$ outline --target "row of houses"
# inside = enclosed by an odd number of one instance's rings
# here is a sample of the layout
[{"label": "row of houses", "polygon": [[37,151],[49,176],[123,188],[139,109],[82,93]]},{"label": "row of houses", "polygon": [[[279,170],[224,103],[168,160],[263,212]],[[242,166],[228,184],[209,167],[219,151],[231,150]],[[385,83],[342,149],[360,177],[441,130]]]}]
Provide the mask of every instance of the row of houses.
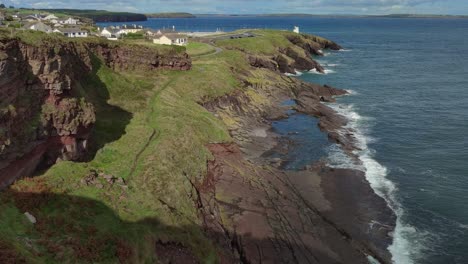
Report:
[{"label": "row of houses", "polygon": [[118,39],[122,36],[131,33],[136,33],[144,30],[142,26],[133,25],[129,26],[125,25],[122,26],[116,26],[106,27],[102,29],[98,28],[99,33],[100,31],[100,36],[105,37],[109,39],[114,40]]},{"label": "row of houses", "polygon": [[[184,46],[188,44],[188,36],[184,34],[177,32],[174,26],[171,30],[163,29],[156,30],[150,29],[146,29],[139,25],[129,25],[107,27],[102,29],[98,28],[98,36],[104,37],[111,40],[116,40],[127,34],[134,33],[141,33],[155,44],[174,45]],[[36,14],[34,15],[29,15],[21,17],[21,22],[25,24],[21,28],[27,30],[41,31],[47,33],[59,33],[71,38],[80,38],[87,37],[91,34],[87,31],[82,29],[77,25],[81,24],[78,19],[70,18],[63,20],[58,20],[57,16],[52,14],[40,16]]]},{"label": "row of houses", "polygon": [[88,31],[82,29],[78,27],[64,27],[54,28],[42,22],[38,21],[36,22],[30,22],[23,26],[22,28],[26,30],[30,30],[39,31],[47,33],[58,33],[62,34],[67,37],[77,38],[80,37],[88,37],[89,34]]},{"label": "row of houses", "polygon": [[124,35],[131,33],[135,33],[142,32],[146,38],[152,40],[153,43],[157,44],[172,45],[177,45],[182,46],[188,44],[188,37],[176,31],[174,26],[172,30],[158,29],[160,30],[145,29],[141,26],[134,25],[130,26],[125,25],[121,27],[113,27],[103,28],[100,32],[100,36],[105,37],[112,40],[116,40],[120,38]]},{"label": "row of houses", "polygon": [[25,15],[15,14],[17,15],[13,15],[13,18],[17,20],[28,22],[36,22],[41,21],[47,23],[54,24],[54,26],[67,25],[77,25],[82,24],[79,19],[74,19],[76,18],[69,17],[65,19],[60,19],[56,16],[53,14],[49,14],[45,15],[35,14]]}]

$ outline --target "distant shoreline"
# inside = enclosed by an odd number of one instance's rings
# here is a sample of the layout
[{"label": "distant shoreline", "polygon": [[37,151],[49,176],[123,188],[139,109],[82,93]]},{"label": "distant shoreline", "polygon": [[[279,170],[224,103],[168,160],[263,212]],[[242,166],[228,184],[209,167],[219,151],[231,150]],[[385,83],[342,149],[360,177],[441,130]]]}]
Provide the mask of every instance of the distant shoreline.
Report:
[{"label": "distant shoreline", "polygon": [[408,14],[400,14],[378,15],[362,15],[342,14],[344,15],[336,14],[303,14],[297,13],[299,14],[194,14],[195,17],[312,17],[335,18],[430,18],[449,19],[447,18],[456,19],[467,19],[468,15],[434,15],[426,14],[428,15]]},{"label": "distant shoreline", "polygon": [[196,18],[196,15],[194,15],[190,13],[180,12],[175,12],[171,13],[156,13],[144,14],[148,17],[146,18]]}]

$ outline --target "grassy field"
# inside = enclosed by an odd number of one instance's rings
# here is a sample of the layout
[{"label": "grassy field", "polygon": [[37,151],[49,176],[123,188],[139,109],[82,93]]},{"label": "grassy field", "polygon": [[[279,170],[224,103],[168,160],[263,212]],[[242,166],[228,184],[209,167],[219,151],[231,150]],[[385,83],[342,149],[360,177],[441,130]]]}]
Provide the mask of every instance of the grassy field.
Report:
[{"label": "grassy field", "polygon": [[195,56],[193,57],[210,54],[215,52],[215,48],[212,46],[208,44],[199,42],[190,42],[189,40],[189,44],[186,46],[187,52],[190,56]]}]

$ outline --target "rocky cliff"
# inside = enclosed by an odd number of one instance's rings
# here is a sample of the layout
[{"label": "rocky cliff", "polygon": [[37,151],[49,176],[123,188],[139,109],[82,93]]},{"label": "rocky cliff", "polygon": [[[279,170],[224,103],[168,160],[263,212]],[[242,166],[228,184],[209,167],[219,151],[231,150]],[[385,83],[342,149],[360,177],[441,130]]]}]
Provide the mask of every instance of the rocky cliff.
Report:
[{"label": "rocky cliff", "polygon": [[53,43],[43,42],[35,44],[27,43],[19,39],[1,38],[0,44],[0,189],[20,177],[29,176],[39,167],[52,165],[58,160],[81,160],[88,149],[88,140],[96,118],[93,105],[87,101],[77,88],[86,76],[93,74],[93,60],[100,60],[112,70],[141,70],[148,71],[160,69],[188,70],[192,66],[187,54],[175,51],[165,52],[158,52],[148,47],[121,46],[101,41],[95,42],[69,42],[65,40]]},{"label": "rocky cliff", "polygon": [[[323,54],[322,49],[339,50],[343,48],[332,41],[318,37],[305,34],[294,34],[286,32],[283,32],[284,40],[287,40],[286,45],[279,45],[275,47],[274,51],[261,56],[257,53],[249,54],[249,61],[251,66],[270,69],[274,71],[278,71],[283,73],[296,74],[296,71],[309,71],[314,70],[323,74],[324,68],[319,63],[312,58],[313,55],[322,56]],[[228,47],[231,48],[236,48],[247,53],[251,53],[243,47]]]}]

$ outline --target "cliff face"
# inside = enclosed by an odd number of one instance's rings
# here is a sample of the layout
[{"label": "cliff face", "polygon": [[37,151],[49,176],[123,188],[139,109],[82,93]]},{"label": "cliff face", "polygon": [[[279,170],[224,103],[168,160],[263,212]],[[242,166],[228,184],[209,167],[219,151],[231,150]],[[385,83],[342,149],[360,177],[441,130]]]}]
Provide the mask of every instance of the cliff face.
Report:
[{"label": "cliff face", "polygon": [[187,70],[191,68],[191,61],[185,53],[161,54],[149,48],[139,48],[93,43],[88,44],[69,42],[35,45],[27,44],[17,39],[0,40],[0,188],[5,187],[17,178],[31,175],[41,165],[49,166],[59,160],[81,160],[88,149],[88,140],[96,118],[94,108],[77,90],[82,79],[93,72],[93,59],[98,58],[106,65],[115,70],[154,70],[162,68],[166,69]]},{"label": "cliff face", "polygon": [[191,61],[187,53],[183,53],[169,52],[164,54],[156,52],[149,47],[139,46],[123,46],[116,48],[115,45],[99,43],[101,44],[91,44],[87,47],[109,67],[114,70],[120,71],[125,70],[140,70],[145,71],[159,69],[184,70],[189,70],[191,67]]}]

